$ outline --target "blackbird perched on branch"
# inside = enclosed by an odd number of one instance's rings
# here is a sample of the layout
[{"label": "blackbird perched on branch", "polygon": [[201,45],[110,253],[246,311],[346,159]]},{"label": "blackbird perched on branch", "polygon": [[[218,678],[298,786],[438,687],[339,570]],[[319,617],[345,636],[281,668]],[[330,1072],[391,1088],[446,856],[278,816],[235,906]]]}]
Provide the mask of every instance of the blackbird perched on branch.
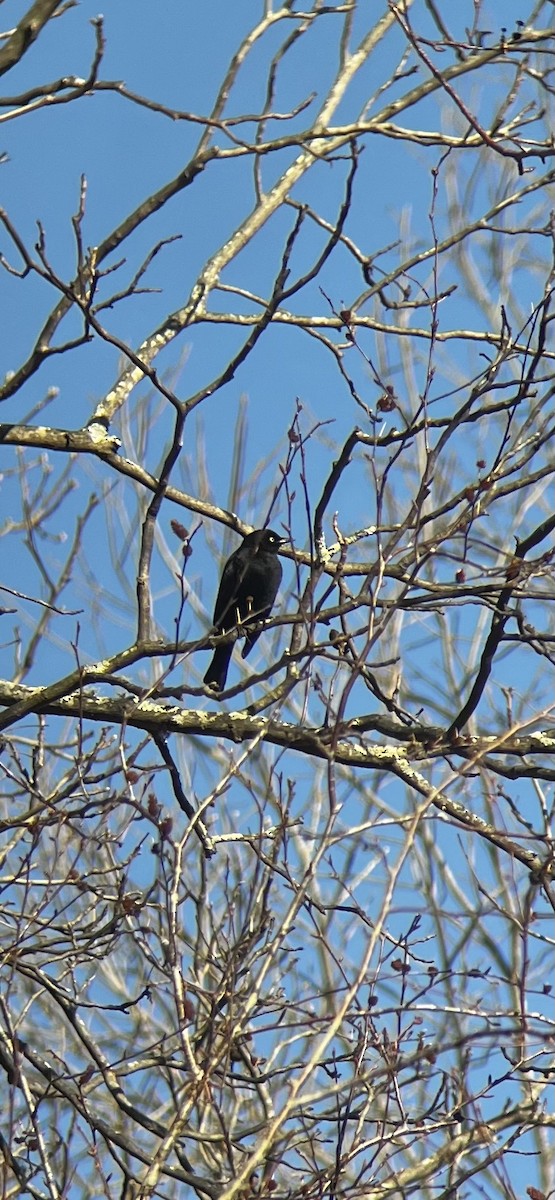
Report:
[{"label": "blackbird perched on branch", "polygon": [[[270,615],[282,577],[282,567],[277,555],[280,548],[287,540],[270,529],[260,529],[247,535],[240,546],[230,557],[224,567],[216,600],[213,619],[214,629],[220,633],[226,633],[238,626],[243,626],[246,635],[241,657],[246,658],[260,635],[261,629],[256,627]],[[218,692],[224,689],[228,670],[233,650],[233,641],[216,647],[213,657],[204,678],[204,684]]]},{"label": "blackbird perched on branch", "polygon": [[[235,550],[223,569],[214,609],[214,628],[221,634],[226,634],[237,625],[243,626],[246,635],[243,650],[243,659],[249,653],[263,630],[255,627],[269,616],[281,582],[281,565],[278,555],[279,548],[287,541],[272,529],[255,529],[254,533],[248,533],[239,548]],[[227,672],[233,651],[233,642],[227,642],[221,646],[216,646],[213,659],[204,678],[204,683],[215,691],[223,691],[226,685]]]}]

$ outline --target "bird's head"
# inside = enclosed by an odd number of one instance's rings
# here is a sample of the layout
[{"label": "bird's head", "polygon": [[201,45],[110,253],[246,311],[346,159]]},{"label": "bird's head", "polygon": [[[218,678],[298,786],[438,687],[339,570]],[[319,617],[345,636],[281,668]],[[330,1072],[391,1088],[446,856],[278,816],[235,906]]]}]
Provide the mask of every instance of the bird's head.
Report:
[{"label": "bird's head", "polygon": [[271,529],[265,529],[259,532],[261,535],[259,543],[259,548],[266,551],[272,551],[277,553],[281,547],[287,543],[288,539],[281,536]]}]

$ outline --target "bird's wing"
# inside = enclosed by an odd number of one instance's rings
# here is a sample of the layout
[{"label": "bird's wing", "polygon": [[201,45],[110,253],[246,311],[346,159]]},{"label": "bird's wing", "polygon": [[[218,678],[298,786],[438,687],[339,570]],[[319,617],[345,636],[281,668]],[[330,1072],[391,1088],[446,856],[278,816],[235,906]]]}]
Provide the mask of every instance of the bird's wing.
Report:
[{"label": "bird's wing", "polygon": [[244,574],[245,566],[237,551],[229,558],[224,567],[215,604],[213,620],[214,625],[218,626],[222,620],[228,622],[230,629],[236,621],[234,610],[237,597],[237,592]]}]

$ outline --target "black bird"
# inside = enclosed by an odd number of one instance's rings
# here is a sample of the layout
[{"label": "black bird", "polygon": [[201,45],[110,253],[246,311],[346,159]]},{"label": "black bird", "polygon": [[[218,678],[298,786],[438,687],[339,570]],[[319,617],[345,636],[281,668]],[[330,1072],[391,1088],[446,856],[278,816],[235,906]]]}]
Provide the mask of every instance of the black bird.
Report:
[{"label": "black bird", "polygon": [[[280,548],[287,540],[270,529],[260,529],[247,535],[240,546],[230,557],[224,567],[216,600],[213,619],[214,628],[220,633],[228,632],[238,625],[245,626],[246,637],[241,656],[246,659],[262,630],[251,628],[270,615],[282,577],[282,567],[277,555]],[[219,692],[224,689],[228,670],[233,650],[233,641],[216,647],[212,660],[204,677],[204,684]]]}]

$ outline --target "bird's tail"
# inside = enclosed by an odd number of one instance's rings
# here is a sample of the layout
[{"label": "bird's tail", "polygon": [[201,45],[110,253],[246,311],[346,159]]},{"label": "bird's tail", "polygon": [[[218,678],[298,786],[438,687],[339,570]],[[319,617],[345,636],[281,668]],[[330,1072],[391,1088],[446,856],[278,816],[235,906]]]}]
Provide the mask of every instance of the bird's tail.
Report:
[{"label": "bird's tail", "polygon": [[204,682],[207,686],[218,692],[222,691],[225,686],[229,665],[233,649],[233,643],[220,645],[215,650],[211,661],[204,678]]}]

